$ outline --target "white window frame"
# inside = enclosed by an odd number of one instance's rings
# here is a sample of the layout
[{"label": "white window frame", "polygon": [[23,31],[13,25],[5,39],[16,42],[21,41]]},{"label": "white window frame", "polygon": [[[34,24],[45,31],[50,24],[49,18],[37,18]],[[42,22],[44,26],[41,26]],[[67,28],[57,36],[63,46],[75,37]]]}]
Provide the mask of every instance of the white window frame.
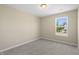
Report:
[{"label": "white window frame", "polygon": [[[59,36],[68,36],[68,21],[69,17],[67,16],[63,16],[61,17],[56,17],[55,20],[55,34]],[[67,17],[67,33],[59,33],[56,31],[58,26],[56,24],[58,18],[62,18],[63,17]]]}]

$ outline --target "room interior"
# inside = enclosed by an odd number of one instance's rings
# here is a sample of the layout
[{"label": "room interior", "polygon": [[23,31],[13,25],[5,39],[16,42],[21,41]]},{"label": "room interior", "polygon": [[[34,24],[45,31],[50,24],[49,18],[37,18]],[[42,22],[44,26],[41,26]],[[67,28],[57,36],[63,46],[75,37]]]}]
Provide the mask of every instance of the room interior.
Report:
[{"label": "room interior", "polygon": [[[49,54],[47,55],[64,54],[79,54],[79,47],[78,49],[79,45],[78,41],[79,39],[78,37],[79,33],[79,5],[77,4],[7,4],[3,5],[4,4],[0,5],[0,55],[12,55],[10,54],[16,55],[20,55],[18,54],[25,55],[45,55]],[[60,25],[64,23],[66,25]],[[64,21],[61,20],[64,19]]]}]

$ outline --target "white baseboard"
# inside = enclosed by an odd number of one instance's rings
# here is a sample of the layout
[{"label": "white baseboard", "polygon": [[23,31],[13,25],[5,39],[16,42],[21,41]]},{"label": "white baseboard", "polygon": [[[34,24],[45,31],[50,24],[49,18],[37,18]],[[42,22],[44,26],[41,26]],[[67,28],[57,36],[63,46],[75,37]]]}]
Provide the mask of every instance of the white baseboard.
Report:
[{"label": "white baseboard", "polygon": [[52,39],[43,37],[40,37],[40,39],[44,39],[51,40],[52,41],[61,43],[73,46],[77,47],[77,44],[73,43],[71,43],[59,40]]},{"label": "white baseboard", "polygon": [[15,45],[4,49],[0,50],[0,53],[3,54],[3,52],[9,50],[13,48],[15,48],[28,43],[32,42],[39,39],[40,38],[36,38],[32,39],[28,41]]}]

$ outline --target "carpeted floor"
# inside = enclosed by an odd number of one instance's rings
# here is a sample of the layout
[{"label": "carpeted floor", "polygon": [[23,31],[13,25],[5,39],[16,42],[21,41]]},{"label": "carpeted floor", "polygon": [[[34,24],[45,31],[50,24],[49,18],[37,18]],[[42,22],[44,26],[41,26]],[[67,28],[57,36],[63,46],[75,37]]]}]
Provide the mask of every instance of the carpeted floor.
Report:
[{"label": "carpeted floor", "polygon": [[37,40],[27,44],[21,46],[16,48],[14,48],[10,50],[3,52],[4,55],[78,55],[79,53],[79,51],[77,47],[69,46],[64,44],[53,42],[48,40],[40,39],[41,40]]}]

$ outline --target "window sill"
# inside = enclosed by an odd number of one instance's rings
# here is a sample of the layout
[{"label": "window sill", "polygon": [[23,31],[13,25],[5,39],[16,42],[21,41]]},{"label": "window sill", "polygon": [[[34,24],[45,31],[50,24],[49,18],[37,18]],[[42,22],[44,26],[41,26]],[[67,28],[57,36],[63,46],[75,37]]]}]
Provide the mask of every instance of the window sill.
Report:
[{"label": "window sill", "polygon": [[60,33],[56,33],[56,35],[61,36],[69,37],[68,36],[68,34]]}]

